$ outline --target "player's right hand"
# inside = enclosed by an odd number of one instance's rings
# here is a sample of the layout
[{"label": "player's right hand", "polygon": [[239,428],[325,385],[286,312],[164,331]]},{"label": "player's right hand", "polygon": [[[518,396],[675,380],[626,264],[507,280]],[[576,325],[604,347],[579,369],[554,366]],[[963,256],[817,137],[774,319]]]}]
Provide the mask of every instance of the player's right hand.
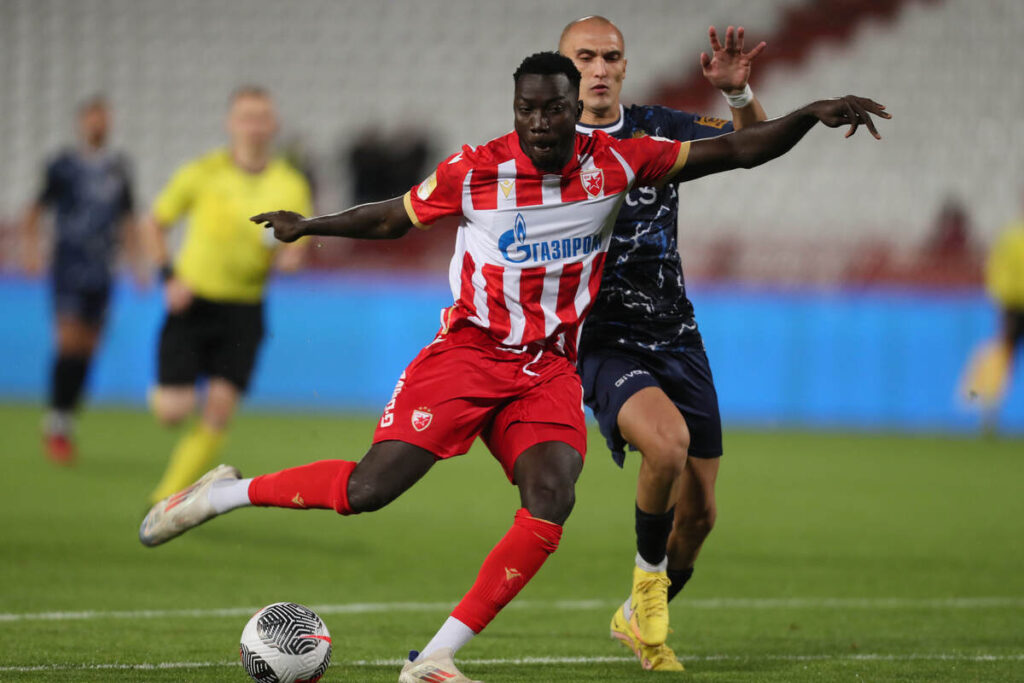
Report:
[{"label": "player's right hand", "polygon": [[192,292],[178,277],[172,277],[165,282],[164,287],[164,293],[166,305],[169,312],[175,314],[180,313],[189,307],[192,302],[193,296]]},{"label": "player's right hand", "polygon": [[817,101],[808,106],[808,111],[827,126],[834,128],[846,125],[851,125],[844,137],[852,136],[861,124],[865,125],[876,139],[881,139],[872,119],[872,114],[881,118],[892,119],[892,115],[885,111],[885,106],[868,98],[851,95],[843,97]]},{"label": "player's right hand", "polygon": [[273,229],[275,238],[286,243],[293,242],[303,235],[302,223],[304,217],[300,214],[290,211],[273,211],[252,216],[250,220],[267,228]]}]

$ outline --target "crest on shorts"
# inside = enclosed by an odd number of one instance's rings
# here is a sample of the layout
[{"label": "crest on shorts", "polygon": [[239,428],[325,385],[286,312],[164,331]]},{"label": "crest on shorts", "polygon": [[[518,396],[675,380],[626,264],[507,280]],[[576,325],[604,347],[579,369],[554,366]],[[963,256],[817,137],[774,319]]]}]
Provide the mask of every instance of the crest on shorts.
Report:
[{"label": "crest on shorts", "polygon": [[584,172],[580,176],[583,187],[591,198],[597,197],[602,192],[604,183],[603,172],[600,168]]},{"label": "crest on shorts", "polygon": [[411,424],[416,431],[421,432],[428,428],[432,421],[433,415],[429,408],[421,407],[413,410],[411,417]]}]

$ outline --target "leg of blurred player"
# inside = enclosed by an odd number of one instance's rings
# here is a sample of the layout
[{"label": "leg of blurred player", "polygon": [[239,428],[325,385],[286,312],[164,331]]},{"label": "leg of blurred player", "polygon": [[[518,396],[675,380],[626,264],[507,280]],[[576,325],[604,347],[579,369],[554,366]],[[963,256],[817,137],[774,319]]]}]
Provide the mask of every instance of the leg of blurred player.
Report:
[{"label": "leg of blurred player", "polygon": [[195,388],[191,385],[178,386],[172,385],[160,385],[152,390],[150,398],[150,406],[154,415],[161,424],[166,427],[177,427],[194,412],[197,401]]},{"label": "leg of blurred player", "polygon": [[[197,479],[209,466],[223,446],[226,430],[240,398],[240,392],[230,381],[214,376],[209,380],[199,420],[179,441],[172,454],[164,474],[150,497],[154,503],[187,486]],[[153,399],[154,411],[161,422],[167,425],[178,424],[193,412],[196,401],[194,387],[158,387]]]},{"label": "leg of blurred player", "polygon": [[970,359],[962,382],[961,391],[965,399],[970,403],[977,403],[981,410],[983,434],[996,434],[1000,409],[1003,403],[1013,371],[1016,347],[1024,340],[1024,310],[1020,310],[1004,307],[1001,314],[1000,329],[996,338],[984,342],[975,350]]},{"label": "leg of blurred player", "polygon": [[57,352],[52,368],[49,409],[44,430],[45,434],[47,453],[53,461],[64,464],[70,463],[74,457],[74,449],[72,439],[74,413],[80,402],[92,357],[97,346],[102,329],[102,322],[91,322],[66,312],[58,312],[56,326]]}]

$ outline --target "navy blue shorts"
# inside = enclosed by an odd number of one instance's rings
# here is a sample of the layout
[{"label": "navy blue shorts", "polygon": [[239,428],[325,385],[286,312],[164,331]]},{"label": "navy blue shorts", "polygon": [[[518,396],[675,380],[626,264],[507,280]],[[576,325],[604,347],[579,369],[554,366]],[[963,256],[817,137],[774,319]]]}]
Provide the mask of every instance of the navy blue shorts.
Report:
[{"label": "navy blue shorts", "polygon": [[689,455],[698,458],[716,458],[722,455],[722,435],[718,401],[707,356],[701,347],[680,351],[650,351],[634,349],[600,347],[590,349],[579,356],[578,367],[584,389],[584,400],[594,413],[616,463],[623,466],[626,444],[618,428],[617,417],[623,405],[632,395],[647,387],[659,387],[675,404],[684,418],[690,433]]},{"label": "navy blue shorts", "polygon": [[88,324],[100,325],[105,321],[110,299],[110,287],[103,287],[92,289],[79,289],[53,284],[52,291],[54,309],[57,315],[63,317],[70,317]]}]

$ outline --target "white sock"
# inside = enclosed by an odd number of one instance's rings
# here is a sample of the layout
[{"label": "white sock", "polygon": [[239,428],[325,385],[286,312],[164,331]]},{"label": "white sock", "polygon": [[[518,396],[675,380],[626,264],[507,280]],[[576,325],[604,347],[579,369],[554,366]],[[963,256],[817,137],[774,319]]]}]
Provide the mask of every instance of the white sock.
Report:
[{"label": "white sock", "polygon": [[251,502],[248,495],[248,491],[252,478],[245,479],[226,479],[215,481],[211,486],[208,492],[208,500],[217,513],[221,514],[239,507],[251,506]]},{"label": "white sock", "polygon": [[477,634],[461,621],[450,616],[446,620],[440,629],[423,649],[415,661],[420,661],[430,654],[442,648],[450,648],[453,655]]},{"label": "white sock", "polygon": [[51,409],[48,413],[44,421],[44,431],[49,435],[63,436],[67,437],[71,435],[73,426],[73,417],[71,412],[53,409]]},{"label": "white sock", "polygon": [[652,564],[643,559],[641,555],[637,553],[635,561],[637,567],[647,572],[655,573],[662,572],[666,572],[668,563],[667,556],[658,564]]}]

